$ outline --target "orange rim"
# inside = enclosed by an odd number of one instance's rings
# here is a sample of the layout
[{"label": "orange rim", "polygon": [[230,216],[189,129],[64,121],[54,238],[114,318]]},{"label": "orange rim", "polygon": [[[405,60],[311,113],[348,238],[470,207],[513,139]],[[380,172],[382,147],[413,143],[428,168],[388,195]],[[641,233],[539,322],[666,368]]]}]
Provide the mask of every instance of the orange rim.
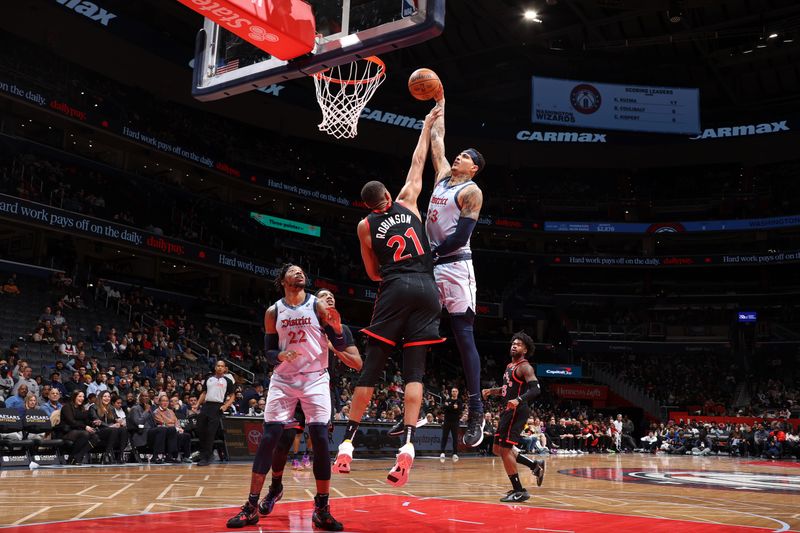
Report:
[{"label": "orange rim", "polygon": [[326,75],[325,73],[331,71],[331,67],[320,72],[313,74],[314,77],[334,83],[342,85],[347,85],[366,84],[374,81],[385,75],[385,71],[386,69],[385,64],[378,56],[367,56],[369,57],[360,58],[360,60],[368,61],[378,65],[379,70],[373,77],[357,80],[342,80],[342,79]]}]

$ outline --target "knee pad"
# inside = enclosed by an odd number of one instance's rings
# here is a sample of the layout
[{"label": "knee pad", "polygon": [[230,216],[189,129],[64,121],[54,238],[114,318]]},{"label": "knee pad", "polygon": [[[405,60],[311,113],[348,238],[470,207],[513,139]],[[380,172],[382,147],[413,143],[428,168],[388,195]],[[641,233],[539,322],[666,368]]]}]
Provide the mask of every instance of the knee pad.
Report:
[{"label": "knee pad", "polygon": [[410,346],[403,349],[403,375],[404,383],[419,382],[421,383],[425,373],[425,364],[427,353],[427,346],[423,345],[417,346]]},{"label": "knee pad", "polygon": [[328,436],[328,428],[327,424],[308,424],[307,430],[314,448],[313,469],[315,479],[322,481],[330,480],[331,476],[331,463],[329,455]]},{"label": "knee pad", "polygon": [[264,423],[264,430],[254,461],[252,469],[254,473],[265,475],[270,470],[272,463],[272,459],[273,453],[283,430],[283,425],[279,423],[272,423],[268,424]]},{"label": "knee pad", "polygon": [[365,358],[361,373],[356,384],[359,387],[375,387],[379,380],[393,347],[383,342],[377,340],[370,337],[365,352]]}]

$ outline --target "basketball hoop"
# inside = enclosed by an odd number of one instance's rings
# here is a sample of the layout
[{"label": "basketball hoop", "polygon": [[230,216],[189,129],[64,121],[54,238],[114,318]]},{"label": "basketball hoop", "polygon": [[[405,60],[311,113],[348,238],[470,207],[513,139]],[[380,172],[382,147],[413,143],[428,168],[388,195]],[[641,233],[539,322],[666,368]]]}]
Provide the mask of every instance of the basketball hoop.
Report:
[{"label": "basketball hoop", "polygon": [[356,136],[359,117],[363,109],[385,78],[385,63],[376,56],[369,56],[345,65],[338,66],[313,74],[317,99],[322,112],[322,121],[317,127],[321,130],[337,138],[352,138]]}]

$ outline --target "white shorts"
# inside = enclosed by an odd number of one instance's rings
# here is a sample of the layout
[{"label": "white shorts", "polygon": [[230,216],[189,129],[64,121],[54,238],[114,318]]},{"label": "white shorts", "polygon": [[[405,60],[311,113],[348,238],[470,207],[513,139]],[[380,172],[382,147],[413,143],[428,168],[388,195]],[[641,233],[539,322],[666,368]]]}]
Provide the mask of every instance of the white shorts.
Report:
[{"label": "white shorts", "polygon": [[289,377],[283,377],[273,373],[270,383],[267,396],[264,417],[265,423],[285,423],[293,421],[296,407],[299,401],[305,417],[305,424],[318,423],[328,424],[331,417],[330,374],[326,371],[321,371],[308,374],[296,374]]},{"label": "white shorts", "polygon": [[442,264],[434,266],[434,276],[439,292],[439,296],[442,307],[446,308],[450,315],[465,315],[469,309],[476,313],[476,284],[473,266],[471,259]]}]

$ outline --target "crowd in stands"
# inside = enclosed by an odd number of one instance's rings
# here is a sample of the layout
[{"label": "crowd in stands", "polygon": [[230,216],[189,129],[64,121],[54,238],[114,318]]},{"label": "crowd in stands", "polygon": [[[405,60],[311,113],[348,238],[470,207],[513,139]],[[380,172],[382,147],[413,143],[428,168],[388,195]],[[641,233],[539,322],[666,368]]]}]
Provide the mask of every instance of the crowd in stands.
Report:
[{"label": "crowd in stands", "polygon": [[723,422],[713,423],[681,420],[651,425],[646,435],[640,438],[641,445],[637,451],[681,455],[724,455],[774,459],[791,458],[800,459],[800,428],[793,427],[786,419],[757,422],[752,424]]}]

